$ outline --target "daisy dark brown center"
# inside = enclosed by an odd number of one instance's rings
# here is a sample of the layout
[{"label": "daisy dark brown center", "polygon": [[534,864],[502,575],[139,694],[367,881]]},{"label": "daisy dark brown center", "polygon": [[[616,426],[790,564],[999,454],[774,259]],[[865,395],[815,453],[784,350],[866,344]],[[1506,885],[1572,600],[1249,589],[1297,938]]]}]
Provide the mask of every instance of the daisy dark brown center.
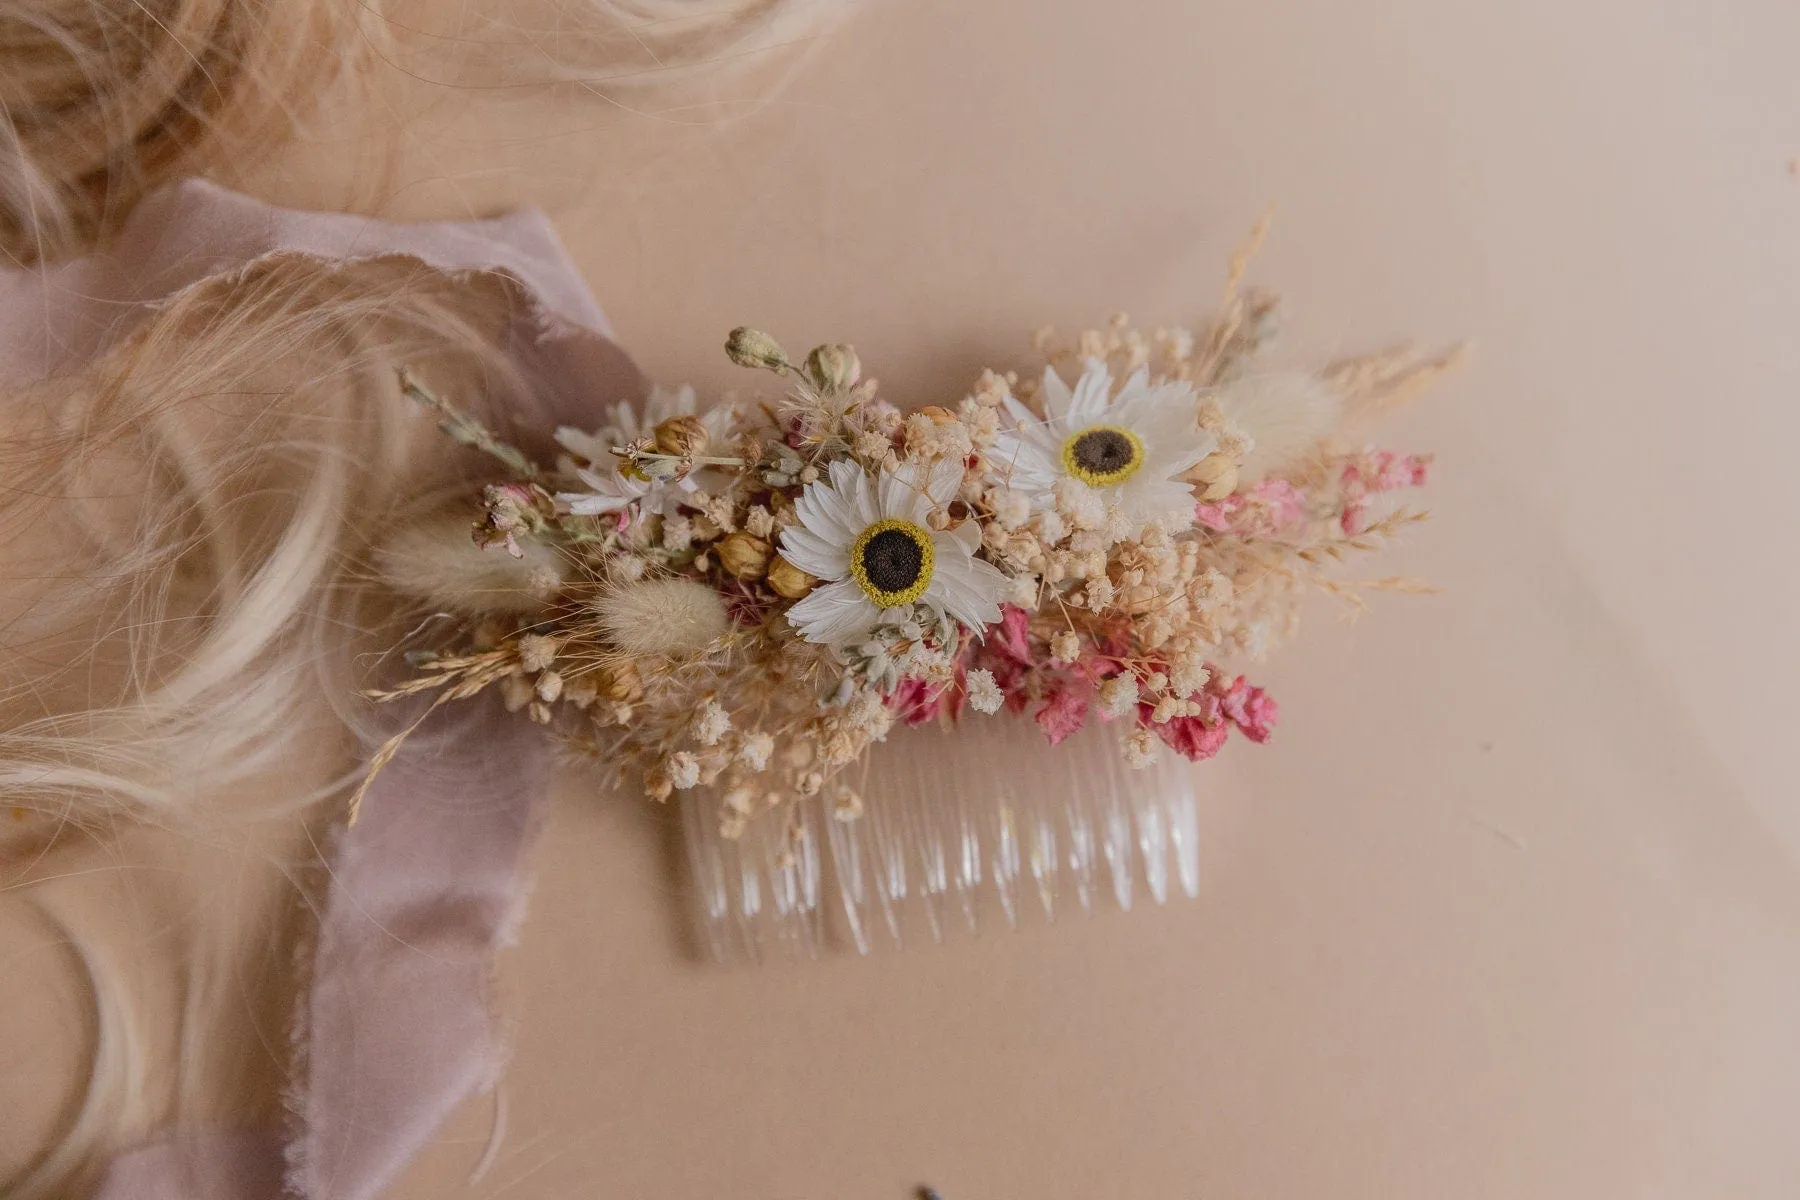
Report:
[{"label": "daisy dark brown center", "polygon": [[1093,426],[1074,433],[1065,440],[1062,450],[1063,465],[1068,474],[1094,487],[1108,487],[1123,483],[1141,467],[1144,460],[1144,448],[1141,439],[1132,430],[1111,426]]},{"label": "daisy dark brown center", "polygon": [[868,526],[857,538],[850,555],[851,574],[868,598],[883,609],[915,603],[930,585],[935,563],[934,543],[929,531],[911,522],[897,519],[886,519]]}]

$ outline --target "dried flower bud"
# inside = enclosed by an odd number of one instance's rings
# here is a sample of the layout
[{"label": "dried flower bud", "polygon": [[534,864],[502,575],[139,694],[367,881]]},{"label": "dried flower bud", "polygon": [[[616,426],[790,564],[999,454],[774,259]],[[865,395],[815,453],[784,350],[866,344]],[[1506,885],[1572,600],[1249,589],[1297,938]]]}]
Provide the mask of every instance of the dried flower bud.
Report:
[{"label": "dried flower bud", "polygon": [[770,370],[783,375],[793,367],[782,347],[768,334],[746,327],[739,327],[732,330],[725,345],[725,352],[734,364],[749,368]]},{"label": "dried flower bud", "polygon": [[818,583],[818,579],[794,566],[784,558],[778,555],[772,559],[767,569],[767,583],[778,595],[791,600],[797,600],[807,595]]},{"label": "dried flower bud", "polygon": [[1237,487],[1239,471],[1236,461],[1224,454],[1212,454],[1188,472],[1185,478],[1199,489],[1200,497],[1206,501],[1217,501],[1231,495]]},{"label": "dried flower bud", "polygon": [[616,703],[628,703],[641,697],[643,689],[637,668],[632,660],[624,660],[601,669],[598,682],[599,694]]},{"label": "dried flower bud", "polygon": [[717,544],[716,551],[721,566],[730,574],[739,579],[754,580],[763,577],[769,570],[772,554],[771,542],[744,531],[739,531],[731,534]]},{"label": "dried flower bud", "polygon": [[688,790],[699,784],[701,775],[701,765],[696,755],[688,751],[679,751],[670,756],[667,762],[668,775],[673,788],[677,790]]},{"label": "dried flower bud", "polygon": [[847,823],[857,821],[864,814],[865,806],[862,797],[855,791],[847,787],[839,789],[833,805],[833,818],[841,822]]},{"label": "dried flower bud", "polygon": [[853,387],[861,377],[861,364],[852,346],[837,344],[818,346],[809,355],[806,366],[808,376],[821,391],[828,393],[838,393]]},{"label": "dried flower bud", "polygon": [[926,405],[917,410],[918,414],[926,417],[935,425],[947,425],[956,423],[960,420],[955,414],[940,406],[934,405]]},{"label": "dried flower bud", "polygon": [[537,672],[545,670],[554,663],[560,645],[555,638],[534,634],[527,634],[520,637],[518,645],[521,666],[528,672]]},{"label": "dried flower bud", "polygon": [[654,432],[654,446],[659,453],[689,458],[706,453],[710,442],[710,434],[701,418],[691,415],[668,418],[656,426]]},{"label": "dried flower bud", "polygon": [[500,681],[500,693],[507,712],[516,712],[526,707],[535,698],[535,690],[531,681],[522,675],[508,675]]}]

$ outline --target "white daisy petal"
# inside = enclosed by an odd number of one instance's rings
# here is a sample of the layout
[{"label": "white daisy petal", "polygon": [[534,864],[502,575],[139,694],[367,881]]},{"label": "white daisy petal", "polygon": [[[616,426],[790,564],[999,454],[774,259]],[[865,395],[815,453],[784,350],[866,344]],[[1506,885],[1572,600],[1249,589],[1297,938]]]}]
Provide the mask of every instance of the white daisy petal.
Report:
[{"label": "white daisy petal", "polygon": [[1042,423],[1039,417],[1014,397],[1009,394],[1002,399],[1003,411],[1011,418],[1015,425],[1022,427],[1026,427]]},{"label": "white daisy petal", "polygon": [[1111,388],[1111,377],[1103,362],[1095,358],[1088,358],[1084,364],[1084,371],[1075,388],[1066,415],[1071,431],[1096,423],[1105,416],[1108,406],[1108,398]]},{"label": "white daisy petal", "polygon": [[917,472],[913,464],[906,464],[895,470],[883,473],[877,481],[879,519],[895,518],[912,521],[920,520],[919,510],[922,501],[927,507],[929,503],[917,481]]},{"label": "white daisy petal", "polygon": [[933,466],[924,488],[931,505],[936,508],[944,508],[955,500],[965,474],[963,462],[955,460],[941,460]]},{"label": "white daisy petal", "polygon": [[590,463],[610,460],[610,441],[597,434],[590,434],[574,427],[562,426],[557,429],[554,436],[557,443],[576,457]]},{"label": "white daisy petal", "polygon": [[791,527],[782,532],[780,539],[780,554],[792,565],[818,578],[826,580],[837,580],[849,575],[848,542],[830,540],[807,528]]},{"label": "white daisy petal", "polygon": [[981,543],[981,530],[977,521],[967,520],[944,534],[961,546],[965,552],[972,555],[979,550]]},{"label": "white daisy petal", "polygon": [[998,569],[986,562],[967,555],[959,544],[947,536],[936,538],[937,566],[924,601],[937,605],[962,624],[978,633],[1000,620],[1000,601],[1008,587],[1008,580]]},{"label": "white daisy petal", "polygon": [[806,640],[827,644],[842,645],[862,640],[872,630],[882,611],[868,600],[854,580],[840,580],[816,588],[787,611],[789,620]]},{"label": "white daisy petal", "polygon": [[557,493],[554,498],[559,507],[570,514],[590,516],[616,512],[631,503],[632,497],[617,497],[586,493]]},{"label": "white daisy petal", "polygon": [[1061,473],[1060,462],[1055,460],[1040,446],[1011,434],[1000,434],[988,457],[999,478],[1013,487],[1030,494],[1044,493],[1034,497],[1035,507],[1042,507],[1049,491]]},{"label": "white daisy petal", "polygon": [[1191,487],[1177,480],[1150,480],[1135,488],[1127,488],[1121,499],[1121,507],[1134,523],[1141,524],[1160,519],[1167,524],[1178,526],[1192,521],[1195,503]]},{"label": "white daisy petal", "polygon": [[1054,421],[1066,418],[1069,412],[1072,396],[1069,388],[1053,368],[1046,366],[1041,387],[1041,399],[1044,412],[1047,418]]},{"label": "white daisy petal", "polygon": [[858,530],[880,520],[882,515],[877,500],[875,485],[861,468],[851,467],[856,472],[850,496]]},{"label": "white daisy petal", "polygon": [[837,492],[846,496],[853,494],[858,480],[864,478],[864,471],[852,461],[841,459],[827,465],[827,477],[830,488]]},{"label": "white daisy petal", "polygon": [[795,512],[805,527],[824,538],[847,543],[855,537],[864,524],[846,496],[841,492],[820,482],[807,486],[795,504]]}]

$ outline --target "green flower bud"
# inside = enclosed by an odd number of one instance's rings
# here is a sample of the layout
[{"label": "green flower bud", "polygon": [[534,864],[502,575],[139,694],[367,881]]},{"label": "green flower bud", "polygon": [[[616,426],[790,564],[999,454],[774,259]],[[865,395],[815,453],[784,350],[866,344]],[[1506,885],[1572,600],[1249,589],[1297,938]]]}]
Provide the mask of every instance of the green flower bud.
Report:
[{"label": "green flower bud", "polygon": [[852,346],[840,345],[817,346],[809,355],[806,366],[808,375],[812,381],[822,392],[833,394],[848,390],[856,384],[861,374],[860,362]]},{"label": "green flower bud", "polygon": [[793,367],[782,347],[768,334],[746,327],[739,327],[732,330],[725,345],[726,355],[737,365],[750,368],[770,370],[782,375]]}]

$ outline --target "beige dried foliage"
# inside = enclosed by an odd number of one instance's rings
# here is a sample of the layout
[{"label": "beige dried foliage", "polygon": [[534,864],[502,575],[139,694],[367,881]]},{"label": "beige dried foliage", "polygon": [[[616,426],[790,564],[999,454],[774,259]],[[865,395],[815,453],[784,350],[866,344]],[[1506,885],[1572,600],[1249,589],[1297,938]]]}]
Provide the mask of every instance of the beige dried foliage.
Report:
[{"label": "beige dried foliage", "polygon": [[652,578],[607,589],[591,603],[599,629],[621,652],[634,657],[685,660],[703,653],[728,632],[731,624],[722,599],[715,589],[697,581],[679,577]]},{"label": "beige dried foliage", "polygon": [[526,612],[541,608],[565,582],[566,567],[558,552],[538,541],[523,542],[519,558],[495,548],[483,549],[471,537],[475,517],[461,506],[398,525],[374,550],[373,561],[380,580],[394,590],[439,609],[478,615]]}]

